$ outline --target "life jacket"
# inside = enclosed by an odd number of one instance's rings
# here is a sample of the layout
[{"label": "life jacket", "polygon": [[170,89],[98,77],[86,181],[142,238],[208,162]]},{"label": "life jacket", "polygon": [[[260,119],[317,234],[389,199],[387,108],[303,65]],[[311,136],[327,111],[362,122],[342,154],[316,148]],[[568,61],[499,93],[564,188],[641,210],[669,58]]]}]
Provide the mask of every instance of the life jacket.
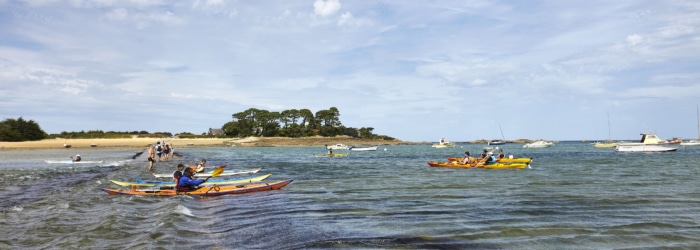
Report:
[{"label": "life jacket", "polygon": [[184,186],[184,187],[180,185],[179,181],[182,176],[182,174],[181,174],[177,177],[176,186],[176,192],[188,192],[192,190],[192,188],[188,186]]},{"label": "life jacket", "polygon": [[159,143],[156,147],[156,151],[161,152],[163,150],[161,145]]}]

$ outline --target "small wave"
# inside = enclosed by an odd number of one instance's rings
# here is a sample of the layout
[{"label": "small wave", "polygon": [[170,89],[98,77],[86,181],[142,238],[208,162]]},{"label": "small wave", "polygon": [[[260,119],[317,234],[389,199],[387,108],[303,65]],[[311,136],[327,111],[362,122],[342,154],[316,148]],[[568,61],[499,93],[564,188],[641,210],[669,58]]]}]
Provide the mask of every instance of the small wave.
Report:
[{"label": "small wave", "polygon": [[187,208],[183,206],[178,204],[175,210],[173,210],[177,213],[182,214],[189,216],[194,216],[192,212],[192,211]]}]

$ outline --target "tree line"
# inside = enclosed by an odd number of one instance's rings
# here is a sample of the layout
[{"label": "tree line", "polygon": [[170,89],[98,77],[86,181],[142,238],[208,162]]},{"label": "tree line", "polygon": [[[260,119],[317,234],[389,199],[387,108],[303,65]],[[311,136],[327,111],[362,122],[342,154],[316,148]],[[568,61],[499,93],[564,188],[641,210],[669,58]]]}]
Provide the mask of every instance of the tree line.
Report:
[{"label": "tree line", "polygon": [[[327,110],[320,110],[314,113],[308,109],[292,109],[276,112],[252,108],[232,115],[233,120],[224,124],[222,129],[226,137],[243,137],[254,136],[277,137],[289,137],[296,138],[300,137],[323,136],[330,137],[344,135],[356,138],[393,140],[394,138],[388,136],[374,134],[372,127],[353,128],[342,125],[339,111],[336,107],[332,107]],[[40,128],[39,124],[31,120],[25,120],[21,116],[17,119],[9,118],[0,123],[0,141],[26,141],[60,137],[61,138],[83,139],[96,138],[127,138],[135,136],[144,137],[155,137],[159,138],[174,136],[168,132],[160,132],[150,133],[146,131],[110,131],[94,130],[74,132],[64,132],[49,135]],[[198,136],[184,131],[177,136],[189,138]],[[201,136],[213,136],[204,134]]]},{"label": "tree line", "polygon": [[340,111],[335,107],[331,107],[326,110],[320,110],[314,113],[308,109],[290,109],[280,112],[263,110],[254,108],[250,108],[242,112],[234,113],[232,116],[233,120],[223,125],[222,129],[225,135],[235,137],[259,136],[274,137],[290,137],[294,138],[316,136],[324,136],[328,137],[344,135],[356,138],[394,140],[389,136],[373,134],[373,127],[363,127],[359,128],[347,127],[342,124],[340,120]]}]

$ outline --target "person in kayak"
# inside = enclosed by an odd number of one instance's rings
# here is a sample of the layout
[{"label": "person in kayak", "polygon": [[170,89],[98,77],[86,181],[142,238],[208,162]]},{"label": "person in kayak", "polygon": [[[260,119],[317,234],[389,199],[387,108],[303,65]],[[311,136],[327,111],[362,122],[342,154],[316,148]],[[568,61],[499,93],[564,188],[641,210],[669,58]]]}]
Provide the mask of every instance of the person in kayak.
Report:
[{"label": "person in kayak", "polygon": [[177,169],[177,170],[173,172],[173,176],[174,180],[175,183],[179,183],[179,180],[182,175],[183,175],[183,171],[185,167],[184,164],[178,164]]},{"label": "person in kayak", "polygon": [[197,166],[195,170],[196,173],[200,173],[204,171],[205,166],[206,162],[206,159],[202,159],[198,165]]},{"label": "person in kayak", "polygon": [[505,153],[504,155],[503,149],[499,149],[499,151],[498,155],[496,159],[499,160],[505,158]]},{"label": "person in kayak", "polygon": [[179,179],[177,187],[177,191],[180,192],[185,192],[194,190],[198,189],[198,186],[207,181],[210,177],[206,177],[205,179],[197,179],[195,180],[191,177],[194,175],[194,171],[190,168],[186,168],[184,173]]},{"label": "person in kayak", "polygon": [[466,151],[464,154],[464,159],[459,163],[462,164],[472,164],[474,162],[472,157],[470,157],[470,155],[469,151]]},{"label": "person in kayak", "polygon": [[485,164],[491,164],[496,163],[496,158],[493,154],[493,152],[489,152],[488,151],[487,156],[485,160]]},{"label": "person in kayak", "polygon": [[74,158],[73,156],[70,157],[73,162],[80,162],[81,160],[81,156],[78,154],[76,154]]}]

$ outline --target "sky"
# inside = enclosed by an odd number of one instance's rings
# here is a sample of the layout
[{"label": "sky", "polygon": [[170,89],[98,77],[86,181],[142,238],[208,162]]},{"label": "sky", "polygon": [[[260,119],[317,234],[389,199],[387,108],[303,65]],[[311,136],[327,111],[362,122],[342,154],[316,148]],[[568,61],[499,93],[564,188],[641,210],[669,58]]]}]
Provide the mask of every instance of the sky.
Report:
[{"label": "sky", "polygon": [[373,132],[406,141],[468,141],[484,139],[604,140],[640,139],[639,133],[653,132],[664,138],[699,138],[697,109],[700,96],[700,1],[561,1],[557,0],[509,1],[474,0],[460,1],[417,1],[271,0],[267,1],[49,0],[24,1],[0,0],[0,118],[34,120],[47,133],[94,130],[204,133],[233,120],[232,114],[253,108],[279,112],[289,109],[308,109],[314,112],[336,107],[345,127],[374,127]]}]

